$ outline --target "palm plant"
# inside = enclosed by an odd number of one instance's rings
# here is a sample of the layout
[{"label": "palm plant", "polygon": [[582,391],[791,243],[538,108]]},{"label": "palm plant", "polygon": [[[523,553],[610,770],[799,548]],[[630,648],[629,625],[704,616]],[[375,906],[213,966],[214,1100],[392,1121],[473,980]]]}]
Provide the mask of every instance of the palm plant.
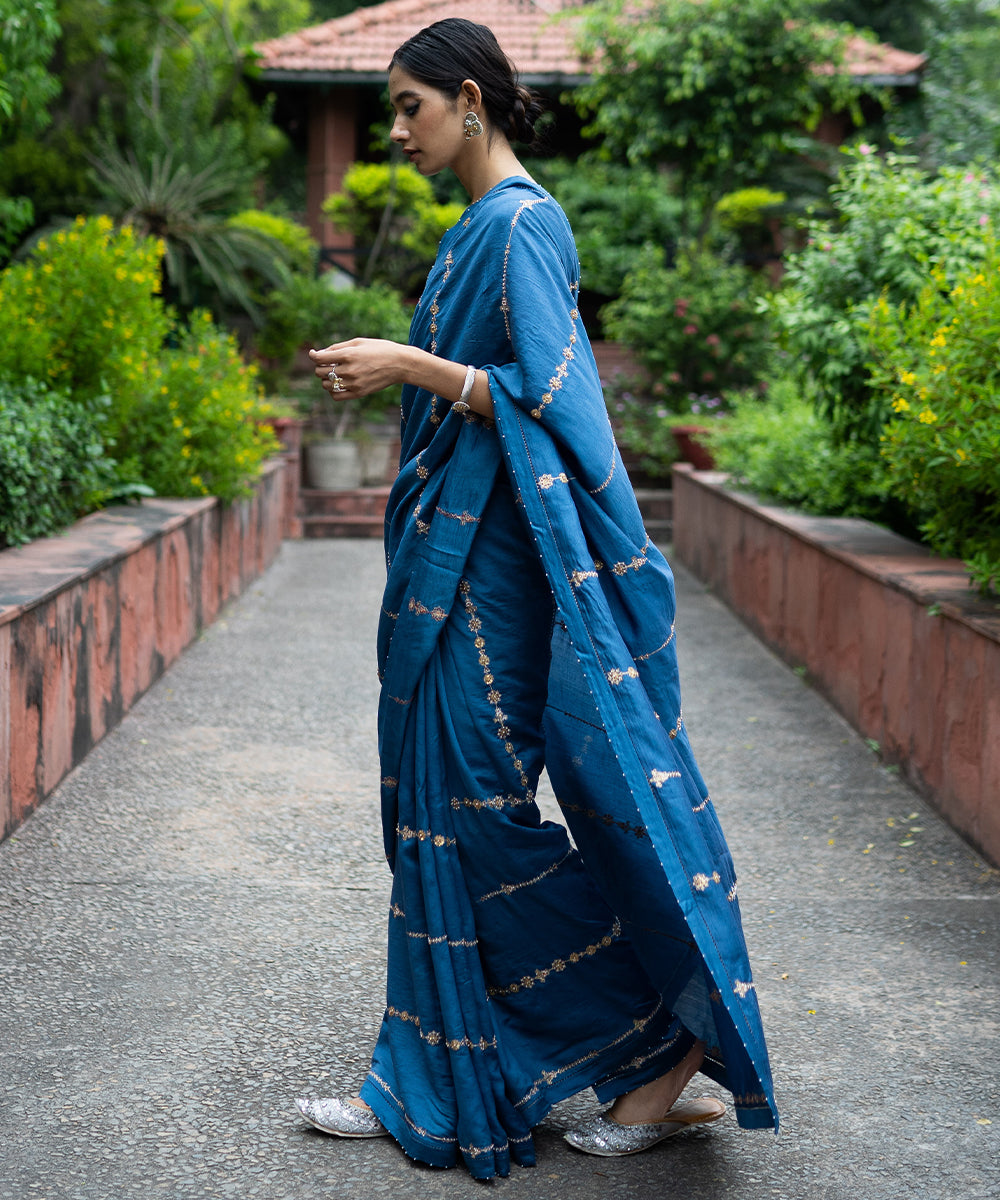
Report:
[{"label": "palm plant", "polygon": [[165,289],[185,310],[203,300],[206,287],[224,305],[235,305],[259,325],[263,317],[252,293],[254,277],[278,287],[288,278],[288,252],[281,242],[261,230],[232,223],[228,218],[239,209],[247,188],[247,165],[222,153],[200,168],[180,158],[172,148],[150,149],[141,157],[132,149],[123,150],[111,142],[105,142],[93,163],[96,180],[113,217],[144,235],[159,237],[164,245]]}]

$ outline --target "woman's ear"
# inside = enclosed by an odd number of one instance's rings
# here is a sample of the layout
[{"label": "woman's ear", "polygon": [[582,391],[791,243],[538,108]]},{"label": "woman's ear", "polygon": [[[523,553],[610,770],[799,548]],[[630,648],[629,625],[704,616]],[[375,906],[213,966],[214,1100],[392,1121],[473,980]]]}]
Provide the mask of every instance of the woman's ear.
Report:
[{"label": "woman's ear", "polygon": [[468,110],[474,109],[478,111],[481,107],[482,101],[482,95],[481,90],[476,82],[470,79],[466,79],[461,86],[460,96],[463,107]]}]

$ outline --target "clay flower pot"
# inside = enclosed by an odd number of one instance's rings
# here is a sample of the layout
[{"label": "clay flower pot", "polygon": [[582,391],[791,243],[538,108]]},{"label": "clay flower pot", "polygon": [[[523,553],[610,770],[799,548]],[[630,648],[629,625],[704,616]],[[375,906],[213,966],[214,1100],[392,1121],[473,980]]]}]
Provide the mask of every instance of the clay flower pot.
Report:
[{"label": "clay flower pot", "polygon": [[699,438],[711,431],[704,426],[691,424],[689,425],[673,425],[672,430],[682,461],[689,463],[697,470],[712,470],[715,466],[715,461],[710,451]]}]

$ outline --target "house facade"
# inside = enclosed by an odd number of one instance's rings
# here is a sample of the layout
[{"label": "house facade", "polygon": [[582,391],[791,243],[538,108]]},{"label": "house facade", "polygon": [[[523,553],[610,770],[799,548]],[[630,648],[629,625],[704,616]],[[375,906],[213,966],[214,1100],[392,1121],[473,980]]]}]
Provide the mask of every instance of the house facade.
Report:
[{"label": "house facade", "polygon": [[[257,45],[259,76],[279,97],[279,104],[304,134],[307,157],[306,213],[308,226],[329,260],[349,267],[350,237],[334,230],[323,218],[321,207],[326,196],[339,190],[348,165],[364,155],[370,126],[381,117],[389,124],[382,100],[388,63],[395,49],[425,26],[447,17],[463,17],[489,26],[517,67],[523,84],[555,97],[589,79],[593,63],[579,54],[574,13],[582,7],[581,0],[387,0],[380,4]],[[900,88],[917,87],[925,57],[853,37],[847,48],[847,64],[853,76],[873,85]],[[845,122],[833,115],[819,132],[823,140],[840,141],[846,132]]]}]

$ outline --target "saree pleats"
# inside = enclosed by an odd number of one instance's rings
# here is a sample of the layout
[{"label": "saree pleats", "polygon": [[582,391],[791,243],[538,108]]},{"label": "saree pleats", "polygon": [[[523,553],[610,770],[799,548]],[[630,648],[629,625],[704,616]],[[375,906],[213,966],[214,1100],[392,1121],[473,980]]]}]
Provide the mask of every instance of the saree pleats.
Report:
[{"label": "saree pleats", "polygon": [[[667,1072],[699,1038],[708,1045],[704,1069],[733,1092],[741,1125],[776,1126],[767,1057],[740,920],[734,867],[683,726],[676,664],[673,587],[668,565],[646,536],[607,421],[599,380],[575,305],[575,253],[565,220],[552,199],[528,180],[508,180],[487,194],[445,238],[413,322],[411,341],[453,360],[487,367],[497,424],[455,413],[438,397],[404,388],[402,461],[385,520],[388,576],[379,636],[383,832],[392,875],[386,1011],[362,1096],[411,1157],[442,1166],[463,1160],[475,1177],[487,1178],[534,1159],[531,1129],[558,1100],[591,1086],[606,1100]],[[545,766],[569,827],[542,821],[534,797]]]}]

